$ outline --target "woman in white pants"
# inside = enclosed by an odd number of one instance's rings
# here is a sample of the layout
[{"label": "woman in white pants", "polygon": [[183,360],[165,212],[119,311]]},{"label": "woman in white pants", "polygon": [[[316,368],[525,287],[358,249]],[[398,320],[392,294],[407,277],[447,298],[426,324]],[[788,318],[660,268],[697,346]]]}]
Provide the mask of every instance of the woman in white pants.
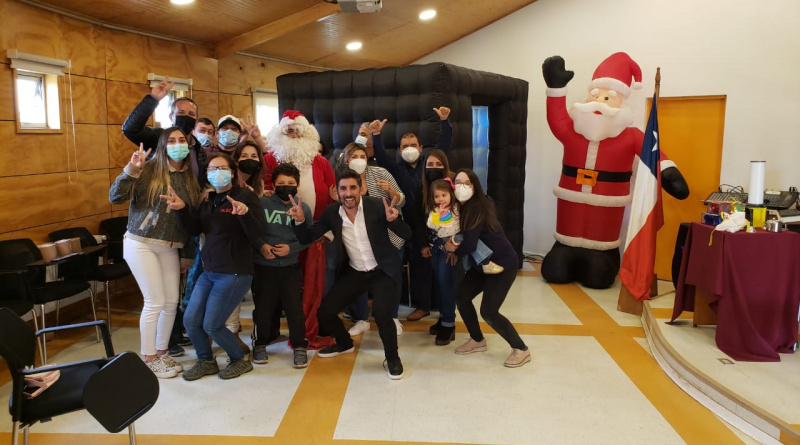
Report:
[{"label": "woman in white pants", "polygon": [[[141,351],[149,368],[160,378],[175,377],[183,368],[167,354],[169,339],[177,310],[181,264],[179,252],[190,239],[178,222],[175,212],[169,210],[162,198],[167,198],[172,191],[188,202],[199,203],[201,192],[199,185],[188,163],[184,161],[189,152],[186,135],[179,128],[173,127],[165,130],[161,135],[152,158],[147,160],[152,148],[145,151],[143,145],[132,156],[130,161],[112,185],[109,194],[111,203],[120,204],[130,199],[127,230],[123,245],[124,256],[142,292],[144,303],[140,320]],[[186,252],[185,258],[194,258],[193,252]]]}]

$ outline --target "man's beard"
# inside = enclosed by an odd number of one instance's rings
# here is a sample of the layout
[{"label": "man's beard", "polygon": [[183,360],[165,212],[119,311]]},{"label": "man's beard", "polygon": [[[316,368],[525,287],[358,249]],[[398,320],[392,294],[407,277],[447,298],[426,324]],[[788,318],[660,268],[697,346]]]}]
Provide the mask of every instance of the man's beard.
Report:
[{"label": "man's beard", "polygon": [[[623,106],[619,108],[613,108],[604,103],[594,102],[587,103],[577,103],[570,109],[569,114],[573,121],[575,131],[591,141],[601,141],[608,138],[616,137],[633,123],[633,115],[632,111],[629,107]],[[602,114],[595,114],[597,110]]]},{"label": "man's beard", "polygon": [[299,168],[310,165],[318,154],[319,140],[312,137],[291,138],[281,132],[278,126],[268,135],[267,143],[278,163],[288,162]]}]

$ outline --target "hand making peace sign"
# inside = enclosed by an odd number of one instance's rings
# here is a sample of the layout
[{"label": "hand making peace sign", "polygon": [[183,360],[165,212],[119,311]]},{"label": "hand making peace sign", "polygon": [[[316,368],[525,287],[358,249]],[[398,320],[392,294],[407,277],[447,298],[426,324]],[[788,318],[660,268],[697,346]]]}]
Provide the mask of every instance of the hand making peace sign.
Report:
[{"label": "hand making peace sign", "polygon": [[287,214],[292,217],[296,224],[301,224],[305,222],[305,216],[302,209],[302,198],[298,196],[297,202],[295,201],[293,196],[289,194],[289,198],[291,203],[291,208],[287,210]]},{"label": "hand making peace sign", "polygon": [[392,203],[388,204],[385,197],[382,198],[385,209],[386,214],[386,218],[388,222],[392,222],[396,220],[399,215],[399,210],[395,206],[398,201],[396,197],[392,198],[391,202]]},{"label": "hand making peace sign", "polygon": [[130,162],[133,166],[139,169],[142,169],[146,161],[147,157],[150,153],[152,149],[148,149],[145,153],[143,143],[140,143],[140,147],[139,150],[135,151],[132,156]]},{"label": "hand making peace sign", "polygon": [[248,114],[244,120],[243,127],[242,138],[246,139],[248,135],[254,139],[261,137],[261,132],[257,124],[255,123],[251,114]]},{"label": "hand making peace sign", "polygon": [[171,186],[168,186],[168,195],[160,195],[161,199],[166,201],[167,207],[172,210],[180,210],[185,207],[185,203],[177,194]]},{"label": "hand making peace sign", "polygon": [[174,85],[174,82],[169,82],[169,77],[165,75],[165,78],[154,87],[151,92],[151,96],[158,101],[166,97]]},{"label": "hand making peace sign", "polygon": [[243,215],[247,213],[249,209],[244,203],[235,200],[229,196],[226,196],[227,200],[232,204],[232,215]]}]

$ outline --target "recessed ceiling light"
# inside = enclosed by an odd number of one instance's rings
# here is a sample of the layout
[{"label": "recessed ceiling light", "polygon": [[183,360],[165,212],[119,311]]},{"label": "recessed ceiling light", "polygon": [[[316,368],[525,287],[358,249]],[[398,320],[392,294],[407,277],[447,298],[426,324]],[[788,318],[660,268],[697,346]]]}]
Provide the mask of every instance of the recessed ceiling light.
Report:
[{"label": "recessed ceiling light", "polygon": [[194,2],[194,0],[170,0],[171,3],[177,5],[184,5],[189,4]]},{"label": "recessed ceiling light", "polygon": [[436,10],[430,9],[428,10],[423,11],[419,14],[419,18],[422,20],[429,20],[435,17],[436,15]]},{"label": "recessed ceiling light", "polygon": [[346,48],[351,51],[355,51],[361,49],[362,45],[363,44],[359,41],[353,41],[355,42],[351,42],[346,45]]}]

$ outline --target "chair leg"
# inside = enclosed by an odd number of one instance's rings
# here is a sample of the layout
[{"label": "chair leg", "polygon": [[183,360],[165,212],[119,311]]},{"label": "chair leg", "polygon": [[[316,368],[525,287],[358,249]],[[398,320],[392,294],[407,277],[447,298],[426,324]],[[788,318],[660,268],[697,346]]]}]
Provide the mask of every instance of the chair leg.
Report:
[{"label": "chair leg", "polygon": [[20,422],[16,421],[12,423],[12,431],[11,433],[12,445],[18,445],[19,439],[19,423]]},{"label": "chair leg", "polygon": [[[47,333],[41,336],[42,346],[43,351],[42,356],[43,365],[47,365],[47,360],[46,337]],[[40,304],[41,317],[42,321],[41,325],[41,329],[46,329],[45,318],[45,304]]]},{"label": "chair leg", "polygon": [[24,445],[28,445],[29,441],[29,426],[25,426],[23,430],[23,441]]},{"label": "chair leg", "polygon": [[[92,308],[93,316],[94,321],[97,321],[97,316],[95,304],[95,295],[92,289],[91,288],[87,290],[90,292],[90,299]],[[100,328],[96,327],[97,344],[101,342]]]},{"label": "chair leg", "polygon": [[[42,339],[37,336],[36,340],[39,351],[41,362],[43,366],[45,361],[45,360],[42,348]],[[32,308],[31,312],[35,331],[39,331],[38,324],[37,315],[34,308]]]},{"label": "chair leg", "polygon": [[60,326],[60,300],[56,300],[56,321],[55,326]]},{"label": "chair leg", "polygon": [[105,289],[107,300],[107,321],[109,332],[110,334],[111,332],[111,318],[110,297],[110,292],[109,281],[105,281]]},{"label": "chair leg", "polygon": [[134,424],[135,423],[131,423],[128,428],[129,432],[129,441],[130,445],[136,445],[136,436]]}]

